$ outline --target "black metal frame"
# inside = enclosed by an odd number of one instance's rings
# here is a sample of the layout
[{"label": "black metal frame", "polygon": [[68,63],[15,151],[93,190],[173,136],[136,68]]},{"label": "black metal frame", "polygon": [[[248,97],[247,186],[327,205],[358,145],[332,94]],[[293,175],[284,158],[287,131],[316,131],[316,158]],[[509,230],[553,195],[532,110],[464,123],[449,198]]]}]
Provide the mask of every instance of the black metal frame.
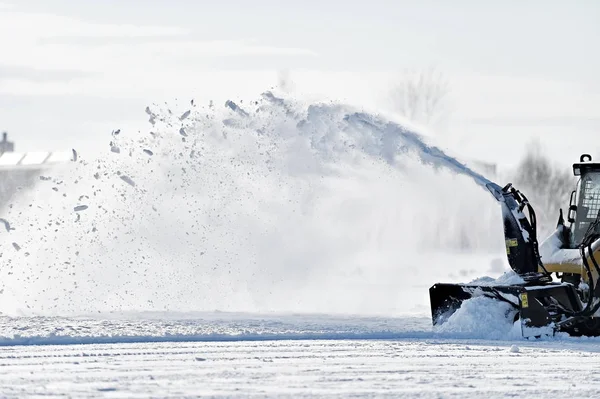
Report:
[{"label": "black metal frame", "polygon": [[460,307],[463,302],[476,296],[483,296],[508,303],[518,312],[523,337],[538,337],[545,334],[543,328],[550,328],[549,332],[552,336],[557,332],[564,332],[574,336],[600,336],[600,318],[594,317],[569,317],[560,309],[566,309],[572,312],[579,312],[584,309],[574,285],[563,283],[552,283],[544,285],[521,285],[491,286],[472,284],[449,284],[445,283],[432,286],[429,291],[431,307],[431,313],[434,326],[444,323]]},{"label": "black metal frame", "polygon": [[[489,183],[487,188],[501,205],[508,261],[511,267],[523,280],[524,284],[504,285],[455,284],[435,284],[429,289],[432,319],[434,326],[444,322],[459,308],[464,301],[477,296],[483,296],[507,302],[516,310],[514,319],[520,318],[522,335],[527,337],[566,332],[573,335],[600,336],[600,319],[594,315],[600,311],[600,284],[595,280],[594,271],[600,276],[600,266],[594,256],[592,249],[593,243],[600,239],[600,214],[585,233],[582,242],[574,246],[564,242],[564,247],[579,248],[590,291],[585,299],[578,287],[582,275],[563,275],[561,283],[553,282],[551,274],[546,269],[541,261],[536,234],[536,215],[527,198],[510,184],[502,188],[494,183]],[[600,163],[591,163],[592,157],[584,153],[580,158],[580,163],[573,164],[573,171],[576,176],[592,172],[600,172]],[[577,213],[581,204],[575,204],[577,191],[572,191],[567,218],[571,225],[570,230],[577,221]],[[564,224],[561,211],[559,225]],[[527,207],[529,219],[523,212]]]}]

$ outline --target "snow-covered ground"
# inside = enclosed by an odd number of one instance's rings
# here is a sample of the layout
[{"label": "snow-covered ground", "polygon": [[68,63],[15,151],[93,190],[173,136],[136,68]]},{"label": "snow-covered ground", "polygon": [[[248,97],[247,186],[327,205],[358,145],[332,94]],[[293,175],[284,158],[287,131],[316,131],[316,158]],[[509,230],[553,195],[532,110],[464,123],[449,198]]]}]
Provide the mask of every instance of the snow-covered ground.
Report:
[{"label": "snow-covered ground", "polygon": [[111,319],[63,319],[59,318],[3,319],[1,333],[3,346],[0,351],[0,396],[5,397],[269,397],[409,397],[429,398],[522,397],[583,398],[600,396],[600,377],[597,373],[597,365],[600,360],[600,340],[561,338],[543,341],[463,339],[439,337],[432,333],[426,318],[371,318],[328,316],[213,314],[190,315],[120,315]]}]

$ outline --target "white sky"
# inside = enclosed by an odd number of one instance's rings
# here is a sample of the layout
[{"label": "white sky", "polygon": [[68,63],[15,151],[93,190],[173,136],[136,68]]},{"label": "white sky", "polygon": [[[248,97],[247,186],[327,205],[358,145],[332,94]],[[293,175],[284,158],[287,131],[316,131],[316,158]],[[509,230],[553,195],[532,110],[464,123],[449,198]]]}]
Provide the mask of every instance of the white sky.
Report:
[{"label": "white sky", "polygon": [[584,135],[600,152],[600,50],[600,2],[594,0],[481,2],[475,1],[332,1],[234,0],[226,1],[178,0],[11,0],[0,4],[0,130],[7,130],[19,151],[85,148],[105,143],[111,130],[146,123],[145,105],[174,98],[223,101],[228,98],[256,95],[277,83],[277,70],[288,69],[296,91],[313,95],[323,94],[357,104],[386,108],[386,91],[399,71],[434,66],[448,76],[452,85],[452,117],[447,128],[451,138],[466,151],[474,152],[495,144],[508,134],[511,138],[537,137],[554,142],[554,148],[580,153],[581,145],[565,146],[563,135]]}]

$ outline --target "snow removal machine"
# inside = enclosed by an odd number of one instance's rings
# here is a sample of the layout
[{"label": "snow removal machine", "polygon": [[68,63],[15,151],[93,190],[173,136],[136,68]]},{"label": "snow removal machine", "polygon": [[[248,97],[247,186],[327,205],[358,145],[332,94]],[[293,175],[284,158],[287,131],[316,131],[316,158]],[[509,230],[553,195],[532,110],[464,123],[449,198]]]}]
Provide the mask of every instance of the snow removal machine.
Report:
[{"label": "snow removal machine", "polygon": [[583,154],[578,163],[573,164],[573,172],[579,179],[571,196],[565,223],[563,209],[559,210],[557,229],[539,245],[536,233],[536,216],[533,208],[525,196],[510,184],[501,187],[492,182],[485,185],[500,204],[503,218],[506,252],[509,265],[518,276],[517,283],[499,283],[435,284],[429,290],[431,310],[434,326],[442,325],[466,300],[479,296],[483,296],[508,303],[511,310],[506,314],[511,322],[520,323],[522,335],[526,338],[548,336],[564,333],[574,336],[600,336],[600,163],[593,163],[591,155]]}]

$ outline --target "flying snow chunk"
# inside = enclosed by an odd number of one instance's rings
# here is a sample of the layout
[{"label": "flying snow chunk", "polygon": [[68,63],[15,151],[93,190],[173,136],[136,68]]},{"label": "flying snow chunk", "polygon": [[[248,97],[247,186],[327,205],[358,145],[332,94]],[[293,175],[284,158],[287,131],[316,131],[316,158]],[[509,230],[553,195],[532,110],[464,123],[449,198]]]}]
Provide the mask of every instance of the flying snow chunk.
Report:
[{"label": "flying snow chunk", "polygon": [[1,222],[4,226],[7,232],[10,232],[11,228],[10,224],[6,219],[2,218],[0,218],[0,224]]},{"label": "flying snow chunk", "polygon": [[191,112],[192,111],[188,110],[186,111],[181,115],[179,119],[182,121],[186,119],[191,113]]},{"label": "flying snow chunk", "polygon": [[227,100],[225,104],[226,106],[232,110],[240,115],[246,117],[250,115],[236,104],[230,100]]},{"label": "flying snow chunk", "polygon": [[150,123],[154,126],[156,122],[156,118],[158,116],[152,112],[148,106],[147,106],[145,110],[145,111],[149,116],[149,123]]},{"label": "flying snow chunk", "polygon": [[71,159],[75,162],[76,162],[78,157],[77,153],[75,149],[72,149],[73,158]]},{"label": "flying snow chunk", "polygon": [[187,134],[184,128],[182,128],[184,127],[180,128],[179,132],[182,136],[187,137]]},{"label": "flying snow chunk", "polygon": [[153,154],[153,152],[152,151],[148,149],[145,149],[142,151],[148,155],[152,156]]},{"label": "flying snow chunk", "polygon": [[135,183],[131,178],[126,175],[121,175],[120,178],[125,182],[130,185],[130,186],[135,187]]},{"label": "flying snow chunk", "polygon": [[80,205],[75,207],[74,206],[74,211],[76,212],[83,211],[89,208],[88,207],[87,205]]},{"label": "flying snow chunk", "polygon": [[261,96],[265,99],[277,105],[281,106],[285,106],[285,103],[283,98],[276,97],[272,92],[269,91],[261,94]]}]

